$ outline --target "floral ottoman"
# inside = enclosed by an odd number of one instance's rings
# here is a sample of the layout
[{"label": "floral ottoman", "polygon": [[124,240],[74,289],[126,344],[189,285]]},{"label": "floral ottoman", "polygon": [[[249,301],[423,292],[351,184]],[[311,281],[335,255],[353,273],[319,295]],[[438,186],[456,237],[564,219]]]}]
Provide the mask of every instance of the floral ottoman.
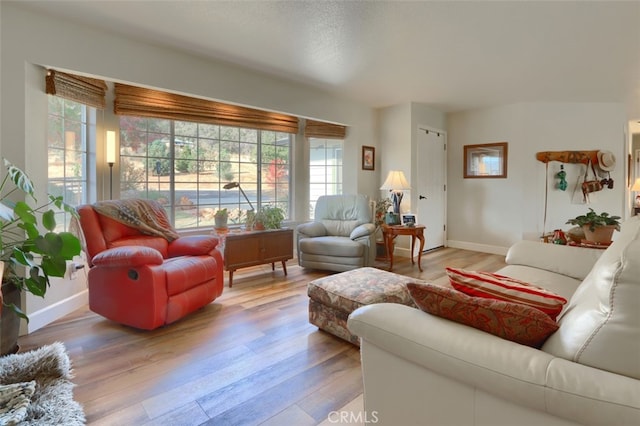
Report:
[{"label": "floral ottoman", "polygon": [[359,339],[350,333],[346,325],[349,314],[361,306],[377,303],[397,303],[415,307],[413,302],[406,288],[406,283],[424,283],[424,281],[370,267],[361,268],[325,277],[312,281],[308,285],[309,307],[309,322],[321,329],[359,346]]}]

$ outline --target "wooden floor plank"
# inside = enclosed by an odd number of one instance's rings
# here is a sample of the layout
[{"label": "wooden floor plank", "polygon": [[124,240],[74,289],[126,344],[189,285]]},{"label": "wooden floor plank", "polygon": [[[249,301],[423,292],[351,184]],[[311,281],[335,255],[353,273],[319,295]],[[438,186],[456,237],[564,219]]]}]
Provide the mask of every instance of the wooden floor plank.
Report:
[{"label": "wooden floor plank", "polygon": [[[59,320],[19,340],[22,352],[58,341],[65,343],[74,369],[75,397],[83,406],[90,425],[258,425],[291,425],[338,424],[328,420],[329,413],[363,410],[359,351],[356,347],[308,324],[307,282],[334,273],[304,269],[289,260],[285,277],[280,267],[274,271],[267,265],[235,271],[233,288],[225,287],[222,296],[206,307],[171,325],[152,331],[140,331],[111,322],[89,311],[86,306]],[[446,282],[445,266],[494,271],[505,265],[503,256],[446,248],[422,255],[422,272],[406,258],[396,257],[393,272],[429,281]],[[376,267],[387,269],[388,263],[376,262]]]}]

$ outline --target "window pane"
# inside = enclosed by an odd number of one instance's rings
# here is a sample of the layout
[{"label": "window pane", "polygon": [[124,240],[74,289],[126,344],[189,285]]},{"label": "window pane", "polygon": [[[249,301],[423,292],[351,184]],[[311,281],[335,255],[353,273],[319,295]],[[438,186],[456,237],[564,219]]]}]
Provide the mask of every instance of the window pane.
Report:
[{"label": "window pane", "polygon": [[[281,203],[287,213],[290,187],[289,178],[290,137],[286,134],[231,127],[188,122],[148,121],[146,128],[141,120],[134,120],[130,117],[121,117],[122,122],[128,127],[121,131],[121,189],[121,198],[141,197],[155,199],[166,204],[169,216],[176,229],[213,226],[213,214],[222,208],[228,208],[230,224],[243,224],[247,210],[269,202]],[[224,189],[223,185],[239,181],[240,187]],[[256,163],[261,155],[263,160],[262,164]],[[176,205],[172,211],[170,203]]]},{"label": "window pane", "polygon": [[323,195],[337,195],[342,193],[342,164],[343,140],[313,138],[309,138],[310,162],[309,168],[310,178],[310,217],[313,218],[315,204],[318,198]]},{"label": "window pane", "polygon": [[[95,194],[95,188],[89,188],[88,181],[95,182],[95,170],[89,170],[89,157],[95,154],[95,109],[74,101],[67,100],[54,96],[48,96],[48,131],[47,135],[48,147],[48,193],[54,196],[62,196],[64,202],[74,207],[87,203],[91,194]],[[68,228],[70,220],[69,214],[60,210],[56,215],[56,231],[62,231]]]}]

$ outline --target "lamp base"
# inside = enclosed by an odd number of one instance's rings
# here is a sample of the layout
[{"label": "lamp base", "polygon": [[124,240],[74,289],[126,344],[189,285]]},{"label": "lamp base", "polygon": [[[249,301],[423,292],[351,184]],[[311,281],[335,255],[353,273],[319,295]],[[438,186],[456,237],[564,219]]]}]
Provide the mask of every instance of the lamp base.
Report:
[{"label": "lamp base", "polygon": [[400,191],[392,191],[391,195],[393,206],[394,213],[398,215],[400,214],[400,205],[403,197],[403,193]]}]

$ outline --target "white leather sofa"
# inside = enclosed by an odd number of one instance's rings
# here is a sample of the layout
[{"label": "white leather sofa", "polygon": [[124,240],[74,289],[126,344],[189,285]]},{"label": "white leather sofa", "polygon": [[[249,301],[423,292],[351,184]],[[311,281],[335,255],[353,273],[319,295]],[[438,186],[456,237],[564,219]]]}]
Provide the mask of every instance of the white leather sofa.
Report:
[{"label": "white leather sofa", "polygon": [[523,241],[514,245],[506,255],[507,266],[497,272],[548,288],[570,299],[558,318],[559,328],[539,349],[521,345],[464,325],[447,320],[404,305],[384,304],[365,306],[353,312],[348,321],[349,330],[360,337],[364,388],[364,402],[367,415],[383,425],[532,425],[640,425],[640,219],[636,216],[624,223],[613,244],[605,251]]}]

